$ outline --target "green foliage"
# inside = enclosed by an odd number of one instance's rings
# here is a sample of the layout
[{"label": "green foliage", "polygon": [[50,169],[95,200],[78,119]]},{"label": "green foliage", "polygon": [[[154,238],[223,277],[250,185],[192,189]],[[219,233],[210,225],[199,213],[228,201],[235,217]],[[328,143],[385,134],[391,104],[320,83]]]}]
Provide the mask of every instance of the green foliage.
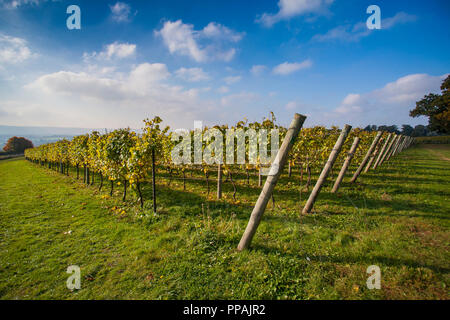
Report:
[{"label": "green foliage", "polygon": [[18,153],[16,154],[24,153],[25,150],[29,148],[33,148],[33,143],[29,140],[23,137],[18,137],[14,136],[14,137],[9,138],[7,142],[3,148],[4,151],[8,153]]},{"label": "green foliage", "polygon": [[450,133],[450,74],[443,82],[441,86],[442,94],[435,94],[431,93],[427,95],[422,99],[416,103],[415,109],[411,110],[409,115],[412,117],[425,116],[429,117],[429,126],[431,130],[446,134]]},{"label": "green foliage", "polygon": [[414,139],[414,143],[419,144],[450,144],[450,136],[433,136],[431,137],[418,137]]}]

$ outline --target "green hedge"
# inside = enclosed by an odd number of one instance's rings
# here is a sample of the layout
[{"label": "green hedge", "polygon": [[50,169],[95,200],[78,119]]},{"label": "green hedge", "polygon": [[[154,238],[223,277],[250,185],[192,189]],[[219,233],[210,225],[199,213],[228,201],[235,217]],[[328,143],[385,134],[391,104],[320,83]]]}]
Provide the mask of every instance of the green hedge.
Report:
[{"label": "green hedge", "polygon": [[450,144],[450,136],[434,136],[430,137],[416,137],[414,141],[415,144]]}]

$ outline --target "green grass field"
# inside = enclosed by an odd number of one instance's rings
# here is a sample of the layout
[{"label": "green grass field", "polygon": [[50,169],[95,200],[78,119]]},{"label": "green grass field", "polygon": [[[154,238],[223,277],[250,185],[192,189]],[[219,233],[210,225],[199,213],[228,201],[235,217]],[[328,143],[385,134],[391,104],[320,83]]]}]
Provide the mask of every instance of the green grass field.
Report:
[{"label": "green grass field", "polygon": [[[260,190],[253,176],[249,187],[240,179],[238,184],[237,203],[231,204],[232,186],[227,182],[224,187],[225,199],[214,202],[215,185],[211,181],[211,194],[207,197],[205,184],[202,180],[188,181],[186,192],[178,179],[169,186],[166,178],[157,180],[158,215],[151,214],[151,201],[147,200],[144,209],[140,209],[133,193],[124,204],[117,186],[113,197],[109,197],[108,184],[100,193],[96,185],[87,187],[75,179],[74,172],[68,177],[21,159],[0,160],[0,298],[5,299],[449,299],[450,269],[449,239],[450,193],[450,145],[420,145],[407,150],[377,170],[361,176],[356,185],[344,183],[337,195],[330,194],[331,182],[323,189],[312,214],[300,215],[301,208],[307,198],[306,191],[300,197],[297,170],[290,179],[284,174],[276,188],[274,209],[270,203],[253,241],[251,250],[237,253],[236,248]],[[66,286],[68,265],[78,265],[81,269],[81,290],[69,291]],[[368,290],[366,268],[376,264],[381,268],[382,290]],[[144,186],[145,199],[150,199],[151,188]]]}]

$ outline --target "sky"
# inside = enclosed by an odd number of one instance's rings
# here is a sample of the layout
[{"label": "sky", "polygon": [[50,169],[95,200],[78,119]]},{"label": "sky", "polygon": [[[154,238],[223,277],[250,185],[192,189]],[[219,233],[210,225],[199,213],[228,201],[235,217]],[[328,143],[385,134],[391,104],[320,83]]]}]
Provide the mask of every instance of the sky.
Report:
[{"label": "sky", "polygon": [[[97,128],[142,127],[142,120],[159,116],[172,128],[192,128],[195,120],[203,121],[204,125],[233,124],[241,120],[260,121],[272,111],[281,125],[288,125],[295,112],[308,116],[304,126],[349,124],[355,127],[371,124],[384,125],[427,124],[427,118],[410,118],[409,112],[424,95],[431,92],[440,93],[440,84],[450,71],[450,42],[449,1],[314,0],[178,1],[128,1],[0,0],[0,125]],[[371,15],[366,12],[369,5],[378,5],[381,13],[381,29],[368,29],[366,22]],[[66,21],[72,15],[66,11],[71,4],[80,7],[80,29],[68,29]]]}]

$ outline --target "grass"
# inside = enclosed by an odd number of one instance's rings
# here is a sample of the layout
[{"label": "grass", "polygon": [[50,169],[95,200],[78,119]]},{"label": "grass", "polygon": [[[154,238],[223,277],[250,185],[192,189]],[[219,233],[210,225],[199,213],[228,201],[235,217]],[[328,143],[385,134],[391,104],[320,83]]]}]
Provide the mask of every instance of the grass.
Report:
[{"label": "grass", "polygon": [[[417,145],[386,163],[378,170],[361,176],[356,185],[343,184],[338,195],[330,194],[331,181],[322,191],[311,215],[300,215],[301,209],[307,197],[307,192],[299,193],[299,174],[295,169],[292,177],[283,176],[276,188],[274,209],[270,203],[252,243],[251,251],[239,252],[235,249],[244,230],[253,205],[260,193],[255,178],[246,186],[244,176],[237,176],[237,203],[231,200],[232,188],[229,182],[224,185],[224,200],[215,201],[213,180],[210,195],[206,195],[206,184],[201,180],[188,181],[184,192],[182,180],[174,180],[169,187],[167,179],[159,178],[157,183],[158,215],[151,214],[151,201],[147,200],[142,211],[133,194],[123,203],[118,187],[111,198],[106,187],[99,193],[97,186],[85,187],[71,172],[69,177],[20,159],[0,160],[0,298],[5,299],[448,299],[450,260],[449,250],[450,176],[450,146]],[[68,265],[78,265],[81,269],[81,290],[69,291],[66,286]],[[376,264],[381,268],[382,290],[368,290],[366,268]],[[150,199],[151,189],[144,185],[145,198]]]}]

